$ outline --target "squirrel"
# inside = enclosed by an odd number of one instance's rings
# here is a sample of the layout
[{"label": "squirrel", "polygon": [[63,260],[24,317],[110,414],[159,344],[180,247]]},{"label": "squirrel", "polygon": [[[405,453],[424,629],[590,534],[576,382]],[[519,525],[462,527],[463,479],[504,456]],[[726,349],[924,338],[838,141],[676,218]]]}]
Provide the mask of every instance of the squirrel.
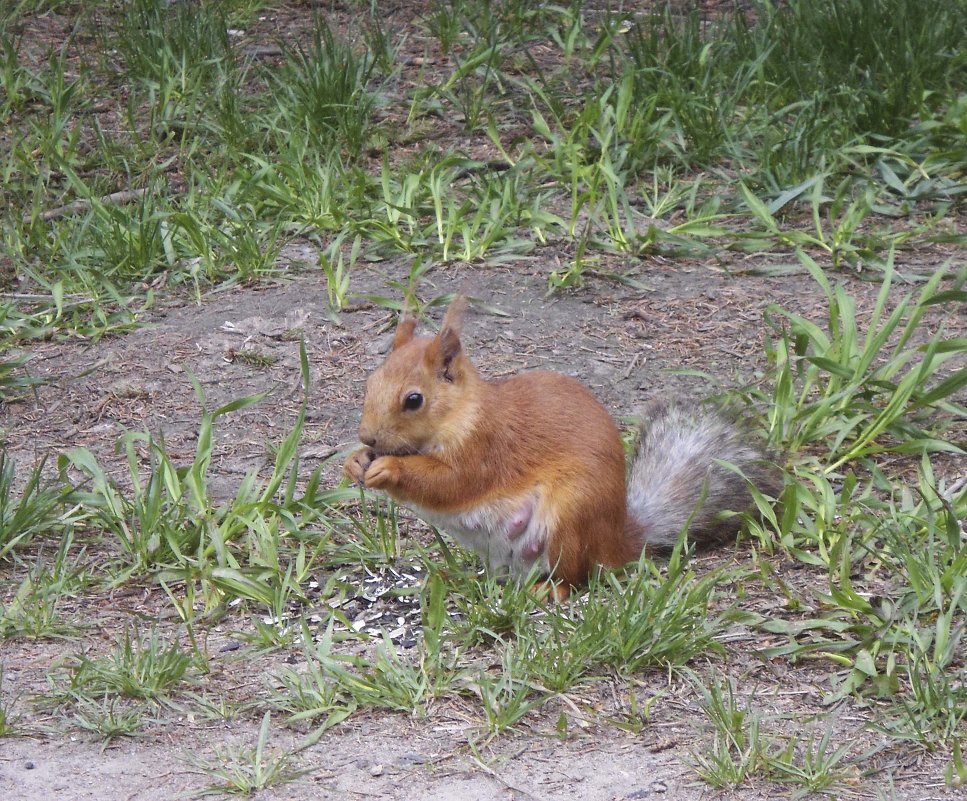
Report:
[{"label": "squirrel", "polygon": [[684,526],[696,545],[712,544],[738,532],[741,519],[725,512],[746,512],[754,506],[749,484],[774,497],[780,488],[777,468],[739,425],[714,412],[671,405],[660,407],[642,427],[636,453],[628,470],[618,427],[604,406],[578,380],[550,370],[529,371],[501,380],[485,380],[471,363],[460,341],[466,300],[459,296],[449,307],[437,336],[415,336],[416,320],[405,313],[398,324],[388,357],[368,378],[358,439],[364,445],[349,456],[343,470],[353,482],[385,493],[482,556],[489,568],[522,579],[536,569],[558,601],[567,598],[571,588],[584,584],[597,564],[615,569],[638,559],[644,549],[666,551],[675,545]]}]

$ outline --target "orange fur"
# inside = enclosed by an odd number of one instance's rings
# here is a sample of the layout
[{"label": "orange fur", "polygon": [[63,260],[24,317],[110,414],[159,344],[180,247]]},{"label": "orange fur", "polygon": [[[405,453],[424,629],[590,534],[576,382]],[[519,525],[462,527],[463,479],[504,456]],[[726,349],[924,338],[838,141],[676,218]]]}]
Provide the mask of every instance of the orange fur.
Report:
[{"label": "orange fur", "polygon": [[[368,381],[359,438],[368,446],[352,455],[345,466],[348,476],[370,488],[382,490],[400,502],[445,519],[487,506],[539,494],[541,500],[533,514],[549,524],[545,556],[555,578],[571,585],[584,582],[595,564],[618,567],[639,556],[642,543],[626,530],[625,458],[618,431],[606,409],[576,379],[541,370],[498,381],[485,381],[466,357],[459,342],[462,307],[453,305],[437,337],[415,337],[408,320],[399,327],[390,356]],[[420,409],[405,409],[406,398],[417,393],[424,398]]]}]

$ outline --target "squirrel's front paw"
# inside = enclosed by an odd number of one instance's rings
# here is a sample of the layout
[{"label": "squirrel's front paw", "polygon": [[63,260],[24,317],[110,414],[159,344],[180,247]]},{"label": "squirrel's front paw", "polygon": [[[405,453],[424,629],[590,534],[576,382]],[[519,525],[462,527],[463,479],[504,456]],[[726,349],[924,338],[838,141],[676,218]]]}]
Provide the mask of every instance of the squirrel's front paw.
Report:
[{"label": "squirrel's front paw", "polygon": [[360,485],[364,484],[364,477],[367,471],[374,459],[374,452],[368,448],[363,448],[356,451],[349,456],[344,464],[344,473],[351,481]]},{"label": "squirrel's front paw", "polygon": [[372,461],[364,475],[364,487],[371,489],[380,489],[398,484],[400,479],[401,471],[400,458],[395,456],[381,456]]}]

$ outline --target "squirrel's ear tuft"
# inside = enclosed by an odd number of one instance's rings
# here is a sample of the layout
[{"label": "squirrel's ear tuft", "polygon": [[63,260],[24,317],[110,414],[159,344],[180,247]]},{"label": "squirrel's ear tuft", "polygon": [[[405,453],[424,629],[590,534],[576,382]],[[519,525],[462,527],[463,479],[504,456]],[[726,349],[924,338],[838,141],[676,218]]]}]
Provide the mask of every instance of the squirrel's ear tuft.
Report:
[{"label": "squirrel's ear tuft", "polygon": [[395,350],[404,345],[413,339],[415,329],[417,321],[415,317],[409,316],[409,314],[404,314],[398,323],[392,345],[392,350]]},{"label": "squirrel's ear tuft", "polygon": [[463,349],[460,340],[460,334],[462,330],[463,316],[467,306],[466,298],[458,294],[451,303],[444,318],[440,332],[438,336],[440,358],[444,376],[448,379],[453,380],[450,368],[453,362]]},{"label": "squirrel's ear tuft", "polygon": [[443,320],[441,327],[441,334],[449,329],[455,332],[458,338],[462,331],[463,319],[468,303],[465,296],[461,295],[456,295],[449,306]]}]

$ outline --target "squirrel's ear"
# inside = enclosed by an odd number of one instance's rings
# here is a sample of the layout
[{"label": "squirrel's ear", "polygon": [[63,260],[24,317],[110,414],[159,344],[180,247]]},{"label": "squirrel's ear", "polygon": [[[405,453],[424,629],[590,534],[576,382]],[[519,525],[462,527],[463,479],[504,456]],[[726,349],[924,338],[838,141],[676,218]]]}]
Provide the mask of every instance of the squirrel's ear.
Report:
[{"label": "squirrel's ear", "polygon": [[408,342],[413,339],[415,328],[417,323],[416,319],[408,314],[404,314],[398,323],[392,345],[394,351]]},{"label": "squirrel's ear", "polygon": [[467,307],[466,299],[462,296],[457,296],[450,305],[444,318],[438,338],[439,346],[439,353],[443,374],[445,378],[452,380],[450,369],[453,362],[463,349],[460,340],[460,334],[462,330],[463,315]]},{"label": "squirrel's ear", "polygon": [[461,295],[456,295],[447,310],[441,326],[441,334],[449,329],[454,331],[458,338],[462,330],[463,319],[467,306],[467,301],[465,296]]},{"label": "squirrel's ear", "polygon": [[440,333],[438,338],[439,346],[439,355],[444,378],[452,380],[453,376],[451,371],[451,367],[454,361],[461,352],[462,348],[458,332],[451,328],[444,328]]}]

